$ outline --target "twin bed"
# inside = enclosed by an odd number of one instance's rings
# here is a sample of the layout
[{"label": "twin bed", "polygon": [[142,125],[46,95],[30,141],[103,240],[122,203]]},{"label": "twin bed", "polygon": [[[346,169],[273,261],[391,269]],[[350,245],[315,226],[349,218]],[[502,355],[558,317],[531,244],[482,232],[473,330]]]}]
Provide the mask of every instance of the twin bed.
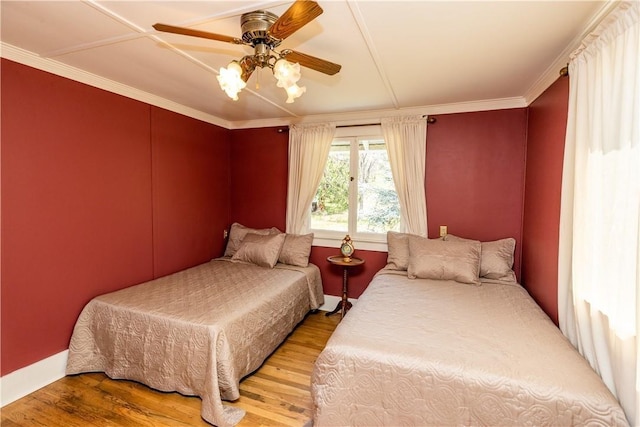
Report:
[{"label": "twin bed", "polygon": [[[446,240],[423,238],[400,233],[388,233],[388,265],[376,275],[353,309],[344,317],[317,360],[311,382],[315,426],[362,425],[628,425],[624,413],[601,380],[517,282],[512,270],[514,239],[483,243],[447,236]],[[286,235],[275,229],[250,229],[234,223],[224,257],[160,279],[94,298],[81,312],[70,343],[67,374],[101,371],[113,378],[136,380],[162,391],[173,391],[202,397],[202,418],[217,426],[235,426],[244,415],[241,409],[222,405],[222,401],[239,398],[239,381],[259,367],[308,312],[324,303],[319,268],[307,262],[313,236]]]},{"label": "twin bed", "polygon": [[324,302],[319,268],[307,262],[313,236],[286,235],[274,229],[253,230],[234,223],[224,257],[159,279],[94,298],[84,308],[77,322],[70,343],[66,373],[105,372],[110,378],[135,380],[162,391],[177,391],[183,394],[199,396],[202,400],[201,417],[210,423],[219,426],[231,426],[237,424],[245,413],[239,408],[223,405],[221,401],[239,399],[239,383],[242,378],[257,369],[304,317],[311,310],[316,309]]}]

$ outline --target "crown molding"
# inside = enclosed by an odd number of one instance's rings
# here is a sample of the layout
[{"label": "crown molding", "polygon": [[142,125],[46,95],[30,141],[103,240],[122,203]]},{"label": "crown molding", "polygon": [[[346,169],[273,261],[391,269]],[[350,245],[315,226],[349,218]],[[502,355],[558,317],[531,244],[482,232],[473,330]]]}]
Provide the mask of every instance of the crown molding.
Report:
[{"label": "crown molding", "polygon": [[149,93],[62,63],[51,59],[41,57],[31,52],[0,41],[0,57],[47,72],[98,88],[171,111],[206,122],[228,129],[232,127],[229,122],[217,117]]},{"label": "crown molding", "polygon": [[241,129],[267,127],[287,126],[291,124],[330,122],[342,125],[358,125],[379,122],[381,118],[402,115],[430,115],[485,111],[518,108],[526,108],[528,105],[523,97],[514,97],[510,98],[495,99],[436,105],[397,109],[388,109],[337,113],[307,116],[296,118],[283,118],[254,120],[230,123],[230,129]]},{"label": "crown molding", "polygon": [[580,46],[583,41],[599,24],[620,2],[619,0],[607,0],[607,2],[594,14],[581,33],[572,40],[558,56],[554,61],[529,89],[524,96],[527,105],[531,104],[535,100],[560,77],[559,71],[568,64],[571,54]]}]

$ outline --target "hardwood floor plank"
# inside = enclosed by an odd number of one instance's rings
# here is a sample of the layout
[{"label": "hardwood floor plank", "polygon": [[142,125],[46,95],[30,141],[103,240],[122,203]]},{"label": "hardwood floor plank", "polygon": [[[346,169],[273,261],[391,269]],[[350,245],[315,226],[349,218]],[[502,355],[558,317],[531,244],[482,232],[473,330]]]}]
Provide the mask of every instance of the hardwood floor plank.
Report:
[{"label": "hardwood floor plank", "polygon": [[310,386],[309,382],[310,376],[284,370],[270,364],[268,365],[264,365],[259,371],[255,373],[255,376],[262,378],[268,378],[278,383],[291,385],[295,387],[298,387],[304,390],[308,390]]},{"label": "hardwood floor plank", "polygon": [[70,388],[68,387],[48,389],[43,393],[38,394],[37,398],[50,405],[54,405],[68,413],[68,417],[80,418],[83,422],[79,425],[92,425],[117,426],[127,423],[142,426],[152,426],[160,424],[168,425],[172,421],[162,414],[158,414],[151,408],[141,405],[126,392],[126,383],[118,383],[118,393],[113,393],[106,391],[101,388],[79,387]]},{"label": "hardwood floor plank", "polygon": [[[171,426],[211,426],[200,417],[202,402],[200,398],[173,393],[159,392],[135,381],[113,380],[102,373],[89,373],[65,377],[3,408],[0,412],[0,426],[5,427],[31,427],[38,426],[57,427]],[[339,316],[326,317],[322,311],[307,316],[304,320],[287,339],[257,371],[240,382],[240,399],[224,404],[243,408],[247,413],[237,427],[274,426],[302,427],[312,418],[312,404],[310,392],[310,376],[316,359],[339,322]]]},{"label": "hardwood floor plank", "polygon": [[313,369],[313,362],[302,361],[293,359],[289,356],[283,356],[279,354],[275,354],[271,356],[270,364],[275,367],[285,370],[308,376],[310,376]]},{"label": "hardwood floor plank", "polygon": [[243,388],[245,391],[257,394],[261,394],[266,397],[279,400],[300,407],[306,407],[309,402],[310,404],[310,392],[307,390],[302,390],[298,388],[276,383],[267,379],[265,379],[252,377],[245,380],[243,384]]},{"label": "hardwood floor plank", "polygon": [[[148,393],[149,388],[142,384],[136,382],[118,380],[120,381],[106,381],[101,385],[101,389],[108,393],[114,394],[119,392],[120,398],[129,402],[134,402],[140,407],[146,408],[154,414],[154,419],[166,417],[165,413],[170,413],[173,421],[178,421],[184,423],[191,424],[200,419],[199,412],[201,405],[201,399],[198,397],[188,397],[175,392],[163,392],[157,391],[153,394]],[[164,397],[160,400],[155,396],[159,393]]]},{"label": "hardwood floor plank", "polygon": [[5,416],[8,415],[11,420],[22,426],[56,426],[61,424],[58,420],[64,420],[65,426],[74,427],[84,427],[91,424],[75,414],[67,412],[63,407],[49,402],[46,393],[39,393],[23,405],[19,405],[16,413],[5,414],[6,407],[2,409],[2,425],[4,425]]},{"label": "hardwood floor plank", "polygon": [[12,420],[8,419],[3,419],[1,423],[2,426],[5,427],[16,427],[21,425],[17,423]]},{"label": "hardwood floor plank", "polygon": [[310,414],[300,413],[292,410],[280,402],[269,399],[266,399],[262,396],[241,391],[241,398],[229,405],[239,407],[252,414],[257,415],[267,420],[269,425],[301,426],[310,419]]}]

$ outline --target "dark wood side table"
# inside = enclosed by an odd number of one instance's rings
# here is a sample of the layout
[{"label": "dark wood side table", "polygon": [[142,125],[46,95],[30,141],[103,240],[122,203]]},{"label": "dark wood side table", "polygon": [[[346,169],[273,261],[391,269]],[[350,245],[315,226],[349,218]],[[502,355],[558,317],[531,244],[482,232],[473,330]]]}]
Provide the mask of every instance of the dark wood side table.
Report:
[{"label": "dark wood side table", "polygon": [[349,262],[345,261],[345,257],[341,255],[327,257],[327,261],[334,265],[341,266],[343,267],[343,281],[342,298],[334,310],[326,314],[327,317],[341,311],[341,318],[343,318],[347,311],[352,307],[352,303],[348,301],[348,273],[349,269],[364,264],[365,260],[357,258],[351,257]]}]

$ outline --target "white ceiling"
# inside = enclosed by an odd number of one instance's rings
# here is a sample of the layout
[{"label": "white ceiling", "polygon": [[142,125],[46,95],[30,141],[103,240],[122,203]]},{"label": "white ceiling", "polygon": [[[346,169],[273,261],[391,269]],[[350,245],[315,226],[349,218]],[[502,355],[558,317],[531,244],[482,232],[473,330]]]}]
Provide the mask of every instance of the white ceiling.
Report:
[{"label": "white ceiling", "polygon": [[[325,12],[284,41],[278,49],[288,48],[341,64],[343,69],[333,77],[303,67],[299,85],[306,86],[306,93],[292,104],[285,104],[286,96],[268,69],[255,72],[235,103],[221,91],[215,78],[220,67],[253,52],[250,47],[153,31],[152,24],[162,22],[241,38],[240,14],[262,8],[281,15],[293,1],[1,1],[1,36],[3,57],[81,81],[230,128],[256,127],[302,121],[333,120],[354,121],[406,112],[430,114],[526,106],[557,78],[559,69],[566,63],[571,52],[611,7],[612,1],[416,1],[318,0]],[[255,87],[259,76],[260,88]]]}]

